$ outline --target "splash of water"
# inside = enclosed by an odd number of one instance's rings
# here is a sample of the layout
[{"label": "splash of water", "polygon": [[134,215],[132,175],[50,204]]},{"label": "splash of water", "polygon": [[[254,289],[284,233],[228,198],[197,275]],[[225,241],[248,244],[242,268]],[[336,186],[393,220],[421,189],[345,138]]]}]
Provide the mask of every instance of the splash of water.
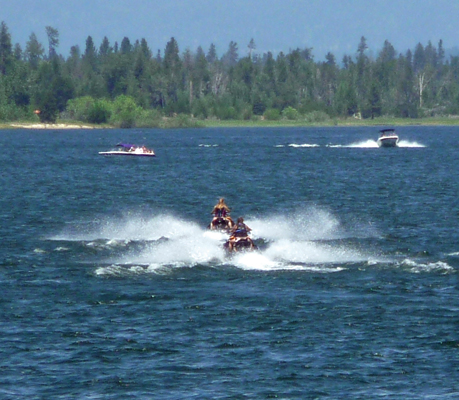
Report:
[{"label": "splash of water", "polygon": [[[362,141],[358,142],[344,145],[340,144],[328,144],[324,147],[335,148],[379,148],[377,141],[372,139]],[[397,147],[406,148],[422,148],[427,146],[414,141],[413,142],[405,140],[399,140]],[[308,148],[321,147],[317,144],[295,144],[293,143],[288,145],[288,147],[299,148]],[[285,147],[285,145],[277,145],[274,147]]]},{"label": "splash of water", "polygon": [[118,218],[112,218],[97,220],[93,221],[89,226],[74,228],[68,228],[58,235],[51,238],[53,240],[80,241],[91,241],[101,239],[107,239],[108,243],[136,241],[150,241],[157,240],[163,237],[189,236],[191,231],[198,228],[197,224],[187,221],[182,220],[173,216],[165,214],[159,214],[152,217],[146,217],[133,213],[128,213]]},{"label": "splash of water", "polygon": [[[103,241],[104,250],[112,248],[117,250],[105,263],[111,266],[98,268],[97,273],[113,274],[122,269],[134,272],[142,271],[157,272],[168,268],[189,267],[200,265],[219,267],[231,266],[247,270],[304,270],[328,272],[335,272],[345,268],[340,264],[352,262],[370,262],[371,256],[342,243],[340,239],[357,236],[355,232],[350,232],[342,226],[339,220],[328,211],[317,208],[310,208],[288,215],[268,216],[264,218],[253,218],[247,217],[246,222],[252,229],[253,240],[262,242],[259,252],[237,253],[228,258],[223,245],[229,235],[210,231],[194,222],[185,220],[169,215],[158,215],[148,219],[138,216],[120,220],[107,220],[92,229],[78,232],[72,234],[64,233],[55,237],[60,239],[84,241],[88,247]],[[134,247],[133,242],[142,244]]]},{"label": "splash of water", "polygon": [[374,140],[365,140],[367,141],[358,142],[343,146],[341,147],[356,148],[377,148],[379,147],[376,141]]},{"label": "splash of water", "polygon": [[426,146],[417,142],[412,142],[405,140],[400,140],[398,143],[398,147],[403,147],[418,148],[422,148],[426,147]]},{"label": "splash of water", "polygon": [[[350,145],[329,145],[326,147],[332,147],[337,148],[341,147],[346,148],[379,148],[377,141],[369,139],[369,140],[348,144]],[[405,140],[400,140],[398,143],[397,147],[406,148],[421,148],[426,147],[426,146],[417,142],[413,142]]]},{"label": "splash of water", "polygon": [[270,240],[279,240],[283,239],[301,241],[313,240],[336,239],[344,236],[339,221],[332,214],[325,210],[311,207],[307,209],[293,213],[287,216],[282,215],[270,216],[266,218],[252,220],[250,225],[253,230],[253,234],[259,237]]},{"label": "splash of water", "polygon": [[289,147],[298,148],[306,148],[321,147],[317,144],[295,144],[293,143],[288,145]]},{"label": "splash of water", "polygon": [[399,265],[403,268],[407,268],[413,273],[418,273],[434,271],[438,271],[444,273],[452,273],[455,269],[445,262],[441,261],[435,262],[424,263],[409,259],[404,259]]}]

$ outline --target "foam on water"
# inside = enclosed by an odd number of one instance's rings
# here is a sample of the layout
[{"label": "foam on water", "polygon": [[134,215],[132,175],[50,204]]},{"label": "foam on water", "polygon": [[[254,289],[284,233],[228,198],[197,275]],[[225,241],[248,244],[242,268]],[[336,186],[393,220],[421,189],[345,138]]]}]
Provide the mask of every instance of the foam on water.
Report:
[{"label": "foam on water", "polygon": [[376,141],[371,139],[369,140],[363,141],[342,146],[342,147],[353,148],[377,148],[379,147]]},{"label": "foam on water", "polygon": [[[377,141],[372,139],[370,139],[348,144],[328,144],[324,147],[335,148],[379,148]],[[426,146],[417,142],[413,142],[405,140],[400,140],[397,147],[404,148],[422,148],[426,147]],[[287,145],[288,147],[299,148],[309,148],[322,147],[318,144],[298,144],[292,143]],[[274,147],[285,147],[285,145],[277,145]]]},{"label": "foam on water", "polygon": [[99,219],[87,224],[83,227],[69,227],[59,234],[50,238],[52,240],[79,241],[93,241],[99,239],[108,239],[108,244],[143,240],[148,241],[157,240],[163,237],[189,236],[199,225],[167,214],[158,214],[152,217],[146,217],[133,213],[117,218]]},{"label": "foam on water", "polygon": [[288,145],[289,147],[298,148],[306,148],[321,147],[317,144],[295,144],[293,143]]},{"label": "foam on water", "polygon": [[442,261],[428,263],[424,263],[418,262],[414,260],[408,259],[404,259],[400,264],[401,267],[408,268],[411,272],[416,273],[428,272],[435,271],[445,273],[451,273],[455,269],[448,264]]},{"label": "foam on water", "polygon": [[369,262],[372,256],[338,241],[344,238],[366,235],[372,236],[374,232],[364,232],[358,226],[345,229],[334,215],[323,209],[312,207],[286,216],[278,215],[261,218],[247,218],[246,222],[252,229],[252,238],[260,243],[258,252],[238,253],[229,258],[222,246],[228,237],[225,233],[212,232],[192,221],[188,221],[169,215],[158,215],[152,218],[132,217],[128,220],[106,220],[91,229],[73,233],[65,232],[53,238],[59,240],[80,241],[86,246],[110,252],[114,255],[107,258],[102,263],[110,265],[98,268],[96,274],[119,274],[120,270],[133,272],[156,272],[169,268],[180,268],[201,265],[220,267],[228,265],[247,270],[279,270],[286,269],[334,272],[341,270],[335,264],[354,262]]},{"label": "foam on water", "polygon": [[[336,148],[379,148],[377,141],[370,139],[368,140],[362,141],[345,145],[327,145],[327,147]],[[425,146],[421,144],[416,142],[412,142],[405,140],[400,140],[397,146],[397,147],[404,148],[424,148]]]},{"label": "foam on water", "polygon": [[405,147],[418,148],[422,148],[427,147],[424,145],[416,142],[412,142],[405,140],[400,140],[398,144],[398,147]]},{"label": "foam on water", "polygon": [[367,260],[360,254],[352,250],[343,248],[333,248],[333,246],[325,246],[311,242],[292,242],[286,239],[270,244],[264,251],[258,252],[252,252],[237,254],[231,259],[231,263],[239,268],[247,270],[263,270],[267,271],[282,270],[299,270],[319,272],[337,272],[343,270],[345,267],[336,267],[335,263],[342,263],[350,261],[357,262]]},{"label": "foam on water", "polygon": [[138,264],[148,264],[177,266],[188,265],[194,266],[199,264],[218,263],[223,262],[225,253],[221,241],[217,239],[204,234],[203,230],[197,227],[193,231],[189,230],[187,235],[171,237],[169,240],[151,243],[143,250],[137,254],[129,254],[123,257],[122,262]]},{"label": "foam on water", "polygon": [[275,240],[286,239],[298,241],[311,240],[336,239],[344,236],[341,226],[337,218],[327,211],[317,208],[309,208],[305,210],[293,213],[287,216],[280,215],[272,216],[261,219],[255,219],[250,221],[250,226],[253,230],[254,236],[270,240]]}]

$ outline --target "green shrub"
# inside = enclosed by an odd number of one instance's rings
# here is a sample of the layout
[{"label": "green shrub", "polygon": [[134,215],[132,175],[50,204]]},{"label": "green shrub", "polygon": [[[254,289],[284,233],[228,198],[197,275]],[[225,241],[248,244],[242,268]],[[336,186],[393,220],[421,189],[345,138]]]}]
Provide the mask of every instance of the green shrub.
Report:
[{"label": "green shrub", "polygon": [[232,106],[218,106],[216,109],[216,117],[222,120],[232,120],[237,119],[238,115],[237,110]]},{"label": "green shrub", "polygon": [[241,115],[243,120],[251,120],[253,115],[252,107],[248,106],[243,107],[242,112],[241,110]]},{"label": "green shrub", "polygon": [[267,120],[271,121],[275,121],[280,120],[281,116],[280,112],[279,110],[274,108],[269,108],[271,109],[267,109],[264,113],[264,118]]},{"label": "green shrub", "polygon": [[299,117],[299,112],[294,108],[290,106],[288,107],[287,107],[282,111],[282,115],[285,119],[292,120],[297,120]]},{"label": "green shrub", "polygon": [[196,128],[203,127],[202,123],[194,119],[193,119],[186,114],[179,114],[171,118],[168,118],[163,122],[162,127],[167,128]]},{"label": "green shrub", "polygon": [[330,120],[330,116],[326,113],[322,111],[313,111],[305,115],[305,121],[309,122],[310,123],[317,123],[326,122]]},{"label": "green shrub", "polygon": [[193,101],[191,110],[193,115],[201,119],[205,119],[209,117],[213,114],[213,109],[212,109],[214,105],[213,99],[206,97],[200,97],[202,98],[194,99]]},{"label": "green shrub", "polygon": [[154,109],[150,110],[143,110],[140,112],[136,122],[136,126],[138,127],[147,128],[154,128],[161,127],[162,121],[162,116],[160,112]]},{"label": "green shrub", "polygon": [[138,116],[141,115],[142,109],[136,105],[135,100],[131,96],[121,95],[116,97],[113,103],[112,116],[111,114],[110,122],[114,125],[121,128],[131,128],[136,126],[136,121]]},{"label": "green shrub", "polygon": [[26,107],[19,107],[12,103],[7,103],[5,104],[0,104],[0,121],[7,121],[24,120],[28,120],[32,118],[34,114],[32,114],[30,110]]},{"label": "green shrub", "polygon": [[84,96],[78,98],[72,99],[68,101],[66,109],[68,117],[71,119],[79,121],[88,122],[89,118],[90,111],[94,106],[95,100],[90,96]]},{"label": "green shrub", "polygon": [[91,123],[99,124],[106,123],[110,120],[111,112],[112,105],[108,101],[104,100],[96,100],[89,109],[88,113],[88,117],[87,121]]},{"label": "green shrub", "polygon": [[55,96],[50,91],[42,94],[37,103],[37,106],[40,111],[38,115],[40,122],[45,123],[55,123],[59,114],[59,110]]},{"label": "green shrub", "polygon": [[85,96],[68,100],[65,114],[67,118],[74,120],[93,123],[97,124],[106,123],[109,121],[111,115],[112,103],[103,99],[96,100],[90,96]]}]

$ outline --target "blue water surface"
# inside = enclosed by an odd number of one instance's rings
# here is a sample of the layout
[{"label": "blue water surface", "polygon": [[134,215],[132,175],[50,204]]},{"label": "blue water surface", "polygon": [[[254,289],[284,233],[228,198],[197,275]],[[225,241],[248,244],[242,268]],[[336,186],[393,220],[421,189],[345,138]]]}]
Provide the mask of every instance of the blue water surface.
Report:
[{"label": "blue water surface", "polygon": [[[389,149],[377,148],[378,128],[252,128],[173,130],[0,130],[0,238],[0,399],[459,399],[459,178],[459,127],[399,127],[400,147]],[[212,209],[219,197],[225,197],[234,218],[243,216],[260,251],[228,256],[222,247],[227,236],[207,231]],[[156,158],[99,156],[97,152],[110,150],[118,141],[143,144],[156,150]]]}]

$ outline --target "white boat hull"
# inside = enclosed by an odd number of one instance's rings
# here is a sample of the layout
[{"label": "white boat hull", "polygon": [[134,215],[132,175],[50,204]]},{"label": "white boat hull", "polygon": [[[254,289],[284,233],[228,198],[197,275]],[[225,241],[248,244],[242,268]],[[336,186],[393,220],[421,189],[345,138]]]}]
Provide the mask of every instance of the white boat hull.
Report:
[{"label": "white boat hull", "polygon": [[124,156],[151,157],[155,157],[155,153],[147,153],[134,151],[130,152],[124,151],[118,151],[114,150],[114,151],[101,152],[97,153],[100,155],[111,156]]},{"label": "white boat hull", "polygon": [[389,136],[385,137],[382,137],[377,140],[377,143],[379,147],[397,147],[399,139],[398,136]]}]

